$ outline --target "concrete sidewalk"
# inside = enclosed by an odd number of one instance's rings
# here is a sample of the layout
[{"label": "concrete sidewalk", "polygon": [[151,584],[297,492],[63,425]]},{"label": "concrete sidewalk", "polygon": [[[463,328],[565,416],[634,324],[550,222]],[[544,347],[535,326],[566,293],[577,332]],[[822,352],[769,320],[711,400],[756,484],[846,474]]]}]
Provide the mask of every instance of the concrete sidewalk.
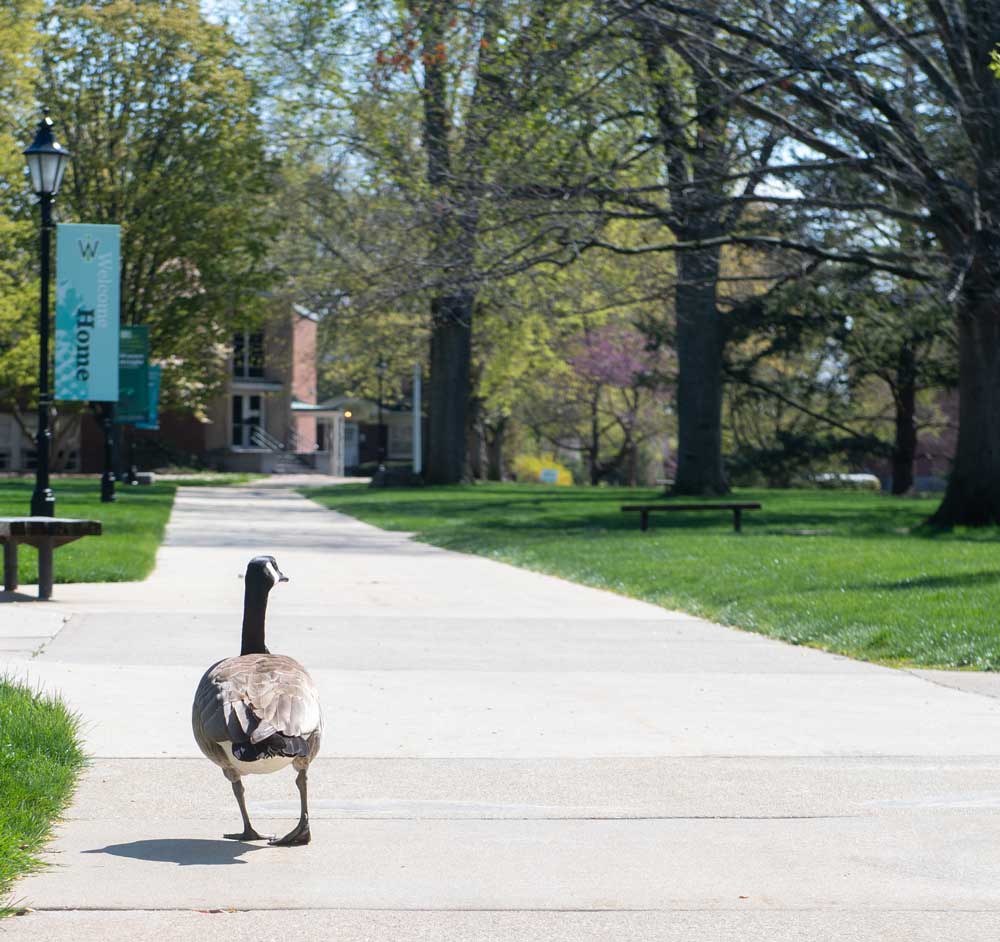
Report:
[{"label": "concrete sidewalk", "polygon": [[[280,486],[181,489],[155,573],[143,584],[57,586],[57,602],[0,605],[0,668],[60,692],[83,714],[93,764],[51,849],[52,867],[21,882],[14,891],[34,912],[0,925],[0,932],[15,940],[328,938],[405,940],[831,940],[985,940],[1000,936],[1000,701],[914,676],[782,644],[476,557],[445,552],[324,510]],[[314,841],[308,848],[273,848],[221,840],[239,821],[233,796],[221,773],[199,755],[189,729],[189,701],[206,665],[238,650],[243,567],[257,552],[272,552],[292,581],[273,592],[269,613],[269,647],[302,659],[320,685],[327,721],[325,744],[309,778]],[[282,832],[298,814],[292,776],[248,778],[249,809],[260,831]]]}]

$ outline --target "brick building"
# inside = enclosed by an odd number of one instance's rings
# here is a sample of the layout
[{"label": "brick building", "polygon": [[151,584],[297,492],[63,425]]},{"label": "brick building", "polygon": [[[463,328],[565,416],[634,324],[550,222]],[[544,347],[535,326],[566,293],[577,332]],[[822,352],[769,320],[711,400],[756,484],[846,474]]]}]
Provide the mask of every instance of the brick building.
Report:
[{"label": "brick building", "polygon": [[[128,429],[125,450],[132,446],[140,468],[177,464],[195,464],[228,471],[264,472],[314,469],[339,475],[343,473],[343,411],[317,403],[317,316],[298,305],[281,306],[262,329],[236,332],[232,340],[226,389],[208,404],[205,421],[191,414],[161,412],[158,430]],[[80,422],[78,455],[70,469],[99,473],[103,460],[103,437],[98,423],[88,414]]]}]

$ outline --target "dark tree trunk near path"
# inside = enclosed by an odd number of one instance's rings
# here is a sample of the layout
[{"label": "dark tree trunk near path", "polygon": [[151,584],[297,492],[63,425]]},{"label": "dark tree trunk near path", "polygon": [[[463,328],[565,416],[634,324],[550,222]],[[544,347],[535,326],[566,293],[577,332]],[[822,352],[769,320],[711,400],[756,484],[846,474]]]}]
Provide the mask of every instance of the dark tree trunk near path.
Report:
[{"label": "dark tree trunk near path", "polygon": [[471,295],[436,298],[432,303],[432,323],[430,377],[428,396],[428,450],[426,476],[429,483],[440,484],[460,483],[465,467],[469,380],[471,359],[471,333],[469,324],[473,307]]},{"label": "dark tree trunk near path", "polygon": [[719,266],[719,249],[678,253],[676,345],[678,366],[677,389],[678,430],[677,467],[672,493],[684,495],[722,495],[729,491],[723,465],[721,423],[723,381],[722,374],[724,331],[716,300],[716,288]]},{"label": "dark tree trunk near path", "polygon": [[418,14],[423,52],[423,143],[427,159],[426,179],[433,193],[433,263],[444,285],[431,302],[431,352],[428,391],[428,458],[425,479],[434,484],[458,484],[465,476],[466,467],[471,368],[471,335],[476,296],[474,274],[477,250],[482,155],[490,133],[487,116],[495,103],[488,78],[489,63],[499,26],[499,5],[486,6],[476,79],[464,123],[464,141],[455,140],[456,123],[450,110],[446,49],[449,25],[456,12],[452,0],[428,0]]},{"label": "dark tree trunk near path", "polygon": [[1000,239],[980,233],[977,257],[967,277],[958,316],[959,354],[959,431],[955,457],[944,500],[928,523],[937,527],[1000,525],[1000,294]]},{"label": "dark tree trunk near path", "polygon": [[[725,66],[711,54],[692,57],[687,46],[641,28],[639,32],[664,156],[671,210],[662,218],[678,242],[694,243],[723,238],[739,223],[745,203],[729,200],[733,194],[724,181],[741,163],[731,150],[732,114],[719,77]],[[722,423],[723,357],[726,335],[718,307],[720,248],[716,246],[678,252],[675,300],[678,432],[677,469],[672,493],[690,495],[721,495],[729,492],[722,459]],[[773,143],[762,144],[756,157],[744,154],[745,162],[767,164]],[[677,60],[682,60],[691,72],[687,90],[677,79]],[[753,193],[757,176],[749,174],[744,184],[744,195]],[[694,98],[693,117],[686,91]]]}]

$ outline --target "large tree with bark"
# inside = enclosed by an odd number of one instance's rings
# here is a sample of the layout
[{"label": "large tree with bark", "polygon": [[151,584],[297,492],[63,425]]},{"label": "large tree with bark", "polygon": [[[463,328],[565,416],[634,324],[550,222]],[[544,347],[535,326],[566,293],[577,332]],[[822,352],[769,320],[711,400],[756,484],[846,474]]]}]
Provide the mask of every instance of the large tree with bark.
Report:
[{"label": "large tree with bark", "polygon": [[[678,420],[677,470],[673,488],[679,494],[724,494],[729,488],[724,465],[722,423],[723,366],[734,301],[749,290],[762,293],[774,285],[777,267],[763,257],[783,247],[776,221],[751,208],[753,196],[765,177],[783,133],[735,106],[726,89],[746,77],[746,65],[692,42],[660,17],[648,16],[633,4],[623,3],[602,8],[604,37],[602,56],[589,64],[597,81],[588,102],[589,116],[579,140],[579,166],[567,169],[567,183],[551,192],[577,200],[565,209],[555,202],[552,211],[591,214],[605,222],[625,219],[646,225],[641,238],[622,242],[607,225],[579,243],[583,249],[597,249],[635,258],[667,253],[675,256],[676,277],[661,298],[661,333],[668,333],[677,355],[676,405]],[[728,245],[757,244],[763,251],[737,259]],[[809,266],[794,260],[792,267],[803,273]]]},{"label": "large tree with bark", "polygon": [[[1000,524],[1000,85],[990,70],[991,54],[1000,40],[1000,0],[919,0],[892,2],[861,0],[821,5],[795,1],[697,6],[663,0],[632,3],[631,10],[716,56],[754,66],[754,75],[725,88],[725,94],[749,114],[770,123],[798,145],[788,159],[810,183],[796,192],[766,196],[771,202],[855,214],[869,222],[855,229],[855,251],[917,279],[944,278],[955,305],[959,352],[959,437],[946,495],[931,522],[941,526]],[[902,245],[886,249],[904,225],[933,234],[936,251],[916,257]],[[853,184],[845,188],[845,168]]]},{"label": "large tree with bark", "polygon": [[580,56],[604,36],[604,19],[592,24],[590,6],[577,0],[505,0],[473,5],[447,0],[407,3],[371,0],[347,7],[328,0],[263,3],[249,0],[265,77],[278,113],[295,115],[297,135],[290,138],[289,156],[340,161],[346,153],[346,179],[367,197],[389,198],[399,207],[393,238],[402,250],[360,288],[367,300],[397,305],[403,296],[420,297],[426,309],[430,342],[428,480],[452,484],[464,476],[473,391],[472,337],[480,293],[519,272],[545,262],[564,264],[576,257],[566,230],[581,221],[554,213],[548,198],[554,176],[562,180],[579,131],[575,122],[598,77],[579,65]]}]

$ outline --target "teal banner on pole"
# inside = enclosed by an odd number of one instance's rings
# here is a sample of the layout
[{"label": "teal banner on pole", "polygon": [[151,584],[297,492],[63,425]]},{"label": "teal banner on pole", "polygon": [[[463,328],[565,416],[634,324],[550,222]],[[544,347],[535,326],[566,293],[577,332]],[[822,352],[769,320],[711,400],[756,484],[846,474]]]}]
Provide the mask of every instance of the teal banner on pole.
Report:
[{"label": "teal banner on pole", "polygon": [[120,229],[115,225],[60,224],[57,228],[56,251],[57,273],[55,351],[55,399],[60,400],[111,402],[119,399],[119,323]]},{"label": "teal banner on pole", "polygon": [[149,408],[148,326],[134,326],[121,328],[120,333],[119,377],[119,396],[115,419],[117,424],[131,424],[147,421]]},{"label": "teal banner on pole", "polygon": [[162,367],[158,365],[149,365],[148,370],[148,410],[146,420],[134,423],[135,428],[139,429],[154,430],[159,430],[158,415]]}]

